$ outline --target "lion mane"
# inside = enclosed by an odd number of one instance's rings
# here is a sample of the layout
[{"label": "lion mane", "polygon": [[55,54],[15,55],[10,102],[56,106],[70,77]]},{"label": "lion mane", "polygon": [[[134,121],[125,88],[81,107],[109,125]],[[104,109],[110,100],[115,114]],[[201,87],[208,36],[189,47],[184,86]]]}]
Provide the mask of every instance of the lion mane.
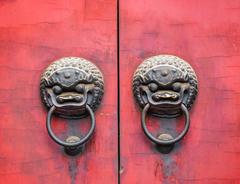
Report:
[{"label": "lion mane", "polygon": [[97,110],[96,109],[99,105],[101,101],[103,96],[104,86],[103,76],[99,69],[94,64],[87,60],[82,58],[74,57],[65,57],[67,58],[62,58],[53,62],[50,66],[48,66],[44,72],[41,77],[40,86],[40,90],[41,98],[44,104],[49,108],[53,105],[49,103],[49,102],[47,98],[46,89],[46,87],[51,87],[54,85],[53,84],[50,80],[51,75],[58,70],[60,70],[67,67],[74,68],[85,71],[87,73],[92,77],[86,80],[94,84],[94,88],[92,92],[93,97],[92,100],[89,105],[90,105],[93,110]]},{"label": "lion mane", "polygon": [[187,73],[189,77],[189,81],[190,87],[189,94],[186,100],[186,101],[183,102],[185,106],[189,109],[190,109],[197,95],[198,91],[197,82],[197,78],[195,73],[191,66],[186,62],[180,58],[175,56],[169,55],[157,55],[159,56],[154,56],[146,59],[141,63],[134,74],[133,79],[133,93],[136,100],[140,105],[143,108],[146,104],[142,98],[140,94],[140,85],[143,84],[143,79],[146,72],[147,72],[158,65],[173,66],[177,68],[183,72],[183,73]]}]

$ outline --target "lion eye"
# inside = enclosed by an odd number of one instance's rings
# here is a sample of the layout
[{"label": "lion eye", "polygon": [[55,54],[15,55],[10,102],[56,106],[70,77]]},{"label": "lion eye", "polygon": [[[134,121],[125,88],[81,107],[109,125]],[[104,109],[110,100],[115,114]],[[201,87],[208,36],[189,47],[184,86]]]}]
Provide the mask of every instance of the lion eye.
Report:
[{"label": "lion eye", "polygon": [[85,89],[85,85],[83,84],[78,84],[75,88],[77,92],[82,93],[84,93]]},{"label": "lion eye", "polygon": [[150,90],[150,91],[154,92],[157,91],[158,87],[158,85],[157,84],[152,82],[152,84],[151,82],[148,86]]},{"label": "lion eye", "polygon": [[177,82],[173,84],[173,89],[174,91],[178,91],[178,93],[181,89],[181,84],[178,82]]},{"label": "lion eye", "polygon": [[62,88],[60,86],[56,85],[53,87],[53,92],[56,94],[60,94],[62,92]]}]

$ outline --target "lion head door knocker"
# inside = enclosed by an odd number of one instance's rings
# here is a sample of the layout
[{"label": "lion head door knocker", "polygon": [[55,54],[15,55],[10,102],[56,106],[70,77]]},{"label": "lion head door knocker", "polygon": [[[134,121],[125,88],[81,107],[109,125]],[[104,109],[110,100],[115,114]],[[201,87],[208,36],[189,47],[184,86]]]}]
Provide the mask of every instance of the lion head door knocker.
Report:
[{"label": "lion head door knocker", "polygon": [[[190,123],[190,120],[188,111],[191,107],[197,95],[198,91],[198,84],[196,75],[194,71],[190,65],[185,61],[175,56],[169,55],[159,55],[147,59],[143,61],[143,63],[139,65],[134,75],[133,80],[133,92],[137,102],[143,108],[142,112],[141,121],[142,127],[145,134],[150,140],[156,144],[161,152],[165,152],[167,153],[171,151],[175,143],[179,141],[185,136],[188,131]],[[169,134],[161,134],[155,137],[149,131],[146,126],[146,115],[148,112],[156,116],[164,118],[172,118],[180,116],[183,113],[185,116],[185,126],[183,130],[177,137],[173,138],[173,136]]]},{"label": "lion head door knocker", "polygon": [[[44,72],[41,77],[40,89],[41,97],[43,104],[49,109],[47,116],[46,124],[48,133],[53,140],[60,145],[64,146],[66,153],[73,155],[77,154],[81,151],[82,147],[89,139],[93,133],[95,128],[95,119],[94,112],[99,105],[103,96],[104,88],[104,83],[102,74],[100,70],[91,62],[81,58],[73,57],[66,57],[53,62]],[[83,137],[73,136],[71,135],[67,137],[65,141],[61,140],[56,136],[52,130],[51,125],[52,114],[54,114],[64,118],[81,118],[90,115],[91,121],[91,125],[89,130],[87,134]]]}]

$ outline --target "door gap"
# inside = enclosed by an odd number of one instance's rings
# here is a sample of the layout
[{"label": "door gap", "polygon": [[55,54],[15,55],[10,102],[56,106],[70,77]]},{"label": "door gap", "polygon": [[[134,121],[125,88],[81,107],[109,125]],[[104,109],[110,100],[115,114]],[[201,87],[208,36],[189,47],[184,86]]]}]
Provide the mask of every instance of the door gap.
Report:
[{"label": "door gap", "polygon": [[118,184],[120,184],[121,167],[121,163],[120,144],[120,28],[120,9],[119,11],[120,6],[119,1],[121,0],[117,0],[117,18],[117,90],[118,88],[117,97],[117,105],[118,111],[117,109],[118,123],[118,156]]}]

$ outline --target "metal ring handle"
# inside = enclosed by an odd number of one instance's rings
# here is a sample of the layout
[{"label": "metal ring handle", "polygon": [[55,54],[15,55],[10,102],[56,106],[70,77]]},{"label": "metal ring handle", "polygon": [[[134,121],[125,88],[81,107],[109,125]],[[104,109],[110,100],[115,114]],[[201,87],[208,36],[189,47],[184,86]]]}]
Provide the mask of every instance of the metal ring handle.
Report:
[{"label": "metal ring handle", "polygon": [[54,141],[60,145],[64,146],[65,147],[77,147],[83,144],[88,141],[92,134],[93,134],[95,127],[96,123],[95,122],[95,117],[93,112],[90,106],[88,105],[86,105],[86,108],[89,114],[90,114],[91,122],[91,126],[89,130],[89,131],[86,136],[79,141],[78,142],[70,143],[60,140],[54,133],[52,130],[51,125],[51,123],[52,115],[56,108],[55,106],[52,106],[48,112],[47,117],[46,124],[47,130],[50,136]]},{"label": "metal ring handle", "polygon": [[159,145],[172,145],[179,141],[185,136],[189,129],[190,123],[190,119],[188,110],[184,104],[181,105],[181,108],[185,116],[185,126],[183,130],[176,138],[169,140],[162,140],[158,139],[151,134],[148,130],[146,126],[146,115],[150,107],[150,104],[146,104],[142,112],[142,117],[141,122],[143,130],[146,136],[153,142]]}]

